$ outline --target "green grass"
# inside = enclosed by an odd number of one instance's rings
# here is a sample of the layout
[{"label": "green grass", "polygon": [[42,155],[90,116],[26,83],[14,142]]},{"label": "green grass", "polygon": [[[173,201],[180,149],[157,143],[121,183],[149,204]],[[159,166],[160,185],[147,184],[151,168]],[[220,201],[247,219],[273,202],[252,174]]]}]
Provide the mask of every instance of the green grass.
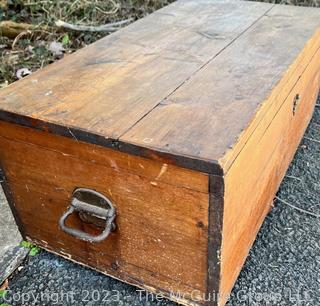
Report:
[{"label": "green grass", "polygon": [[41,249],[39,247],[35,246],[31,243],[27,241],[23,241],[20,243],[20,247],[21,246],[25,248],[27,248],[31,251],[29,251],[29,256],[35,256],[41,252]]},{"label": "green grass", "polygon": [[0,298],[4,298],[7,292],[6,290],[0,290]]}]

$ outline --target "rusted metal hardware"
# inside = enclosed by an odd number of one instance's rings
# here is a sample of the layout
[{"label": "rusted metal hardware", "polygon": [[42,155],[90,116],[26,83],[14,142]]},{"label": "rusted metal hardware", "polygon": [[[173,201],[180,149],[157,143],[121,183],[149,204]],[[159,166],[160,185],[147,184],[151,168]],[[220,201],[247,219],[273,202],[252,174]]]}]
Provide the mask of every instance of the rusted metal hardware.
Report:
[{"label": "rusted metal hardware", "polygon": [[[116,210],[112,202],[106,197],[100,193],[96,191],[90,189],[84,188],[77,188],[73,193],[72,197],[71,204],[68,209],[60,219],[59,224],[60,228],[65,232],[79,239],[90,242],[100,242],[106,239],[115,228],[114,222],[116,215]],[[85,232],[66,226],[65,222],[72,213],[76,212],[80,215],[82,220],[92,220],[97,219],[104,222],[104,229],[101,234],[97,236],[93,236]],[[97,222],[89,222],[94,224]]]}]

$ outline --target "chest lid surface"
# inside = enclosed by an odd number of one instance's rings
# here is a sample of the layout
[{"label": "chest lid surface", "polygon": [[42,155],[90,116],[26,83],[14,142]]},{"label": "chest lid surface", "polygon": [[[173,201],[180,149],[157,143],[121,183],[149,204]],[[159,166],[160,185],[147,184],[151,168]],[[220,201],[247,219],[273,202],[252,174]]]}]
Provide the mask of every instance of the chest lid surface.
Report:
[{"label": "chest lid surface", "polygon": [[149,158],[164,160],[192,169],[217,174],[228,169],[255,128],[270,109],[277,110],[285,98],[289,94],[320,47],[320,9],[306,8],[240,1],[182,0],[178,1],[59,61],[0,91],[0,119],[48,131],[78,140],[97,144]]}]

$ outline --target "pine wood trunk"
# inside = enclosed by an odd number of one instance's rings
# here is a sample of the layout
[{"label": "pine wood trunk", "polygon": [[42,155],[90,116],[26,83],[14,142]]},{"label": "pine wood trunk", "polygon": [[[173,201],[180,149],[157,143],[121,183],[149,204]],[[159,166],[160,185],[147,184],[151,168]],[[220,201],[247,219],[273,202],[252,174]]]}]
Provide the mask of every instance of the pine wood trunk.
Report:
[{"label": "pine wood trunk", "polygon": [[[320,86],[320,10],[243,1],[185,0],[176,2],[85,48],[1,90],[0,95],[0,157],[4,189],[22,234],[26,239],[54,253],[151,292],[157,292],[184,305],[223,305],[230,293],[257,233],[272,204],[274,197],[311,117]],[[74,237],[61,226],[61,218],[76,201],[84,203],[87,210],[75,209],[65,221],[65,226],[87,236]],[[115,209],[115,220],[111,219],[111,206],[100,197],[98,201],[82,193],[74,194],[78,187],[102,194]],[[105,226],[109,233],[105,239],[95,241],[87,237],[99,237]],[[98,207],[103,210],[104,217],[91,209]]]}]

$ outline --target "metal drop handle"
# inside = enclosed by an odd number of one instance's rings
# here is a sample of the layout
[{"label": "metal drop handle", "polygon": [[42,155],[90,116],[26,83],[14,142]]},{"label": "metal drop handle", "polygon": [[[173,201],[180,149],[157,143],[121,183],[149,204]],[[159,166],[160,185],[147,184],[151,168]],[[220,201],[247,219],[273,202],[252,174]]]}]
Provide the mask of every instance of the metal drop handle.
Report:
[{"label": "metal drop handle", "polygon": [[[73,193],[70,207],[68,209],[59,220],[59,225],[62,230],[67,233],[79,239],[90,242],[100,242],[106,239],[115,228],[114,222],[116,215],[116,211],[114,206],[110,200],[102,194],[90,189],[82,188],[77,188]],[[100,235],[94,236],[80,230],[68,227],[65,223],[68,217],[75,212],[82,213],[87,213],[99,218],[105,219],[106,223],[103,231]],[[78,200],[78,196],[82,194],[86,194],[97,198],[99,201],[105,208],[94,205],[82,200]]]}]

